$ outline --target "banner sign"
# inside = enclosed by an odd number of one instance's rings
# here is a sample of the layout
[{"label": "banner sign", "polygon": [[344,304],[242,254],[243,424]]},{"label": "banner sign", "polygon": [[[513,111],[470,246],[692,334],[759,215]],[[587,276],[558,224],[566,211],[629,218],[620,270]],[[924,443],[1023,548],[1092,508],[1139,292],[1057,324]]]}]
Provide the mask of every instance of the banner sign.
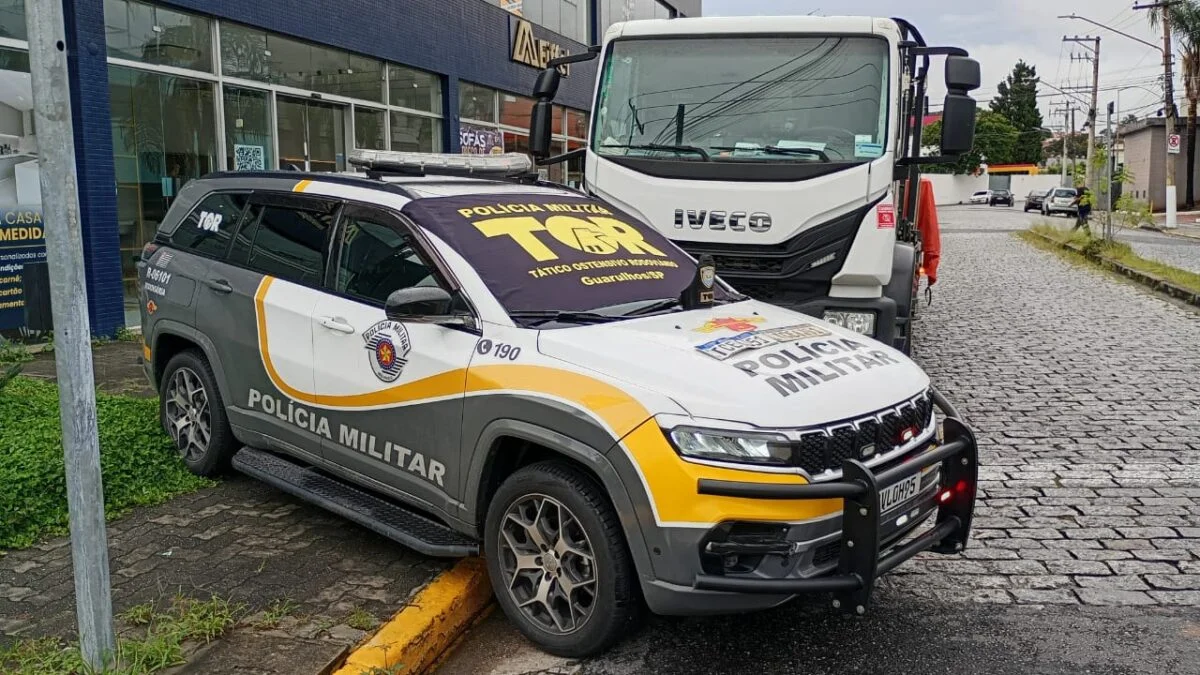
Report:
[{"label": "banner sign", "polygon": [[556,309],[578,311],[654,299],[677,298],[696,276],[697,264],[653,228],[597,200],[544,194],[514,195],[498,194],[413,200],[402,210],[419,225],[449,244],[469,262],[508,311]]},{"label": "banner sign", "polygon": [[0,329],[20,328],[25,323],[24,268],[26,264],[46,262],[46,254],[41,206],[23,206],[0,207]]},{"label": "banner sign", "polygon": [[504,153],[504,141],[503,134],[500,130],[474,126],[467,124],[461,124],[459,129],[461,153],[477,155],[500,154]]}]

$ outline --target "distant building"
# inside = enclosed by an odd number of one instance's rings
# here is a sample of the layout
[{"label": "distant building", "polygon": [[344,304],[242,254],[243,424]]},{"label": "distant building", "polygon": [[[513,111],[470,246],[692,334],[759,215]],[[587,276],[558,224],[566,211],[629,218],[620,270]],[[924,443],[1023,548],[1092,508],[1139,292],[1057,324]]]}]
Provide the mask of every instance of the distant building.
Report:
[{"label": "distant building", "polygon": [[[1147,201],[1155,211],[1166,210],[1165,168],[1167,151],[1166,118],[1152,117],[1119,127],[1118,164],[1123,160],[1125,169],[1133,178],[1122,187],[1123,192],[1137,199]],[[1182,137],[1180,153],[1175,156],[1176,190],[1177,206],[1182,206],[1186,197],[1187,164],[1187,142],[1184,120],[1180,119],[1177,126]],[[1196,180],[1194,186],[1200,192],[1200,180]],[[1200,179],[1200,171],[1195,178]]]}]

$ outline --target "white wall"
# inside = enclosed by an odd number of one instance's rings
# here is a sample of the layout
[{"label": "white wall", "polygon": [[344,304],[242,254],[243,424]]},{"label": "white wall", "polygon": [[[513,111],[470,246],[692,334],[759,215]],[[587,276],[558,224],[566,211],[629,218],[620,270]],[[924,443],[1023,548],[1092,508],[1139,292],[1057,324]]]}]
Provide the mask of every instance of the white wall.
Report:
[{"label": "white wall", "polygon": [[[966,203],[974,192],[988,189],[989,180],[987,175],[972,176],[943,174],[925,174],[925,177],[930,179],[933,187],[935,202],[938,206]],[[1011,190],[1019,200],[1032,190],[1044,190],[1059,186],[1061,176],[1048,174],[1038,175],[1013,175],[1011,182]]]}]

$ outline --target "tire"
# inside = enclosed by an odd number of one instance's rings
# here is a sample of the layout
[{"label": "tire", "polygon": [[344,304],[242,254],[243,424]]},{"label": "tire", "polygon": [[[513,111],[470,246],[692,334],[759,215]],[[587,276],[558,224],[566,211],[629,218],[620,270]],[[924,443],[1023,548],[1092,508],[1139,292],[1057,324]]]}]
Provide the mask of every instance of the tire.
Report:
[{"label": "tire", "polygon": [[[160,401],[160,420],[188,469],[198,475],[213,476],[224,472],[239,446],[229,425],[227,414],[210,364],[202,353],[194,349],[179,352],[169,360],[159,383]],[[207,434],[203,433],[207,424]]]},{"label": "tire", "polygon": [[[618,518],[600,486],[584,473],[562,462],[546,461],[520,469],[504,481],[489,504],[484,531],[484,551],[496,598],[507,616],[527,638],[552,655],[574,658],[594,655],[610,647],[635,626],[643,611],[637,572],[627,548]],[[556,621],[549,609],[554,604],[560,613],[567,609],[571,623]],[[563,596],[563,579],[580,584]],[[551,601],[547,604],[533,599],[544,588]],[[571,519],[564,538],[563,508]],[[578,600],[585,617],[577,617],[574,600]],[[583,552],[591,548],[590,564]],[[525,610],[519,606],[523,600],[530,603]],[[557,526],[557,532],[547,528],[547,524]],[[568,597],[565,609],[561,598]],[[557,543],[548,540],[557,535]]]}]

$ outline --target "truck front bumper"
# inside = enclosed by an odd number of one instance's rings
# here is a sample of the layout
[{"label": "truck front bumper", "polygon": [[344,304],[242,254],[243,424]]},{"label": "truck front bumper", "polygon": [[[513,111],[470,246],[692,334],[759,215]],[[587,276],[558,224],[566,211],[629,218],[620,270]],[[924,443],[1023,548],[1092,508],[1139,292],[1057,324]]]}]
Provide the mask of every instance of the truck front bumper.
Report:
[{"label": "truck front bumper", "polygon": [[[943,442],[876,473],[857,460],[846,460],[840,480],[798,485],[784,485],[700,479],[697,486],[698,494],[741,498],[786,500],[842,498],[844,503],[841,515],[840,548],[836,566],[824,573],[805,578],[765,578],[759,575],[702,572],[695,576],[691,589],[658,587],[657,592],[674,596],[673,604],[695,605],[700,598],[685,599],[678,597],[686,590],[709,597],[704,603],[733,611],[777,605],[798,594],[832,592],[834,607],[860,614],[867,610],[876,579],[924,550],[951,555],[964,549],[970,533],[977,481],[977,447],[973,434],[949,403],[935,391],[934,404],[944,412]],[[935,504],[910,522],[888,522],[897,515],[881,513],[881,492],[937,465],[941,481],[934,494]],[[720,555],[773,555],[786,557],[792,552],[787,541],[721,541]],[[937,517],[932,527],[906,539],[935,512]],[[683,607],[679,613],[694,613]]]}]

